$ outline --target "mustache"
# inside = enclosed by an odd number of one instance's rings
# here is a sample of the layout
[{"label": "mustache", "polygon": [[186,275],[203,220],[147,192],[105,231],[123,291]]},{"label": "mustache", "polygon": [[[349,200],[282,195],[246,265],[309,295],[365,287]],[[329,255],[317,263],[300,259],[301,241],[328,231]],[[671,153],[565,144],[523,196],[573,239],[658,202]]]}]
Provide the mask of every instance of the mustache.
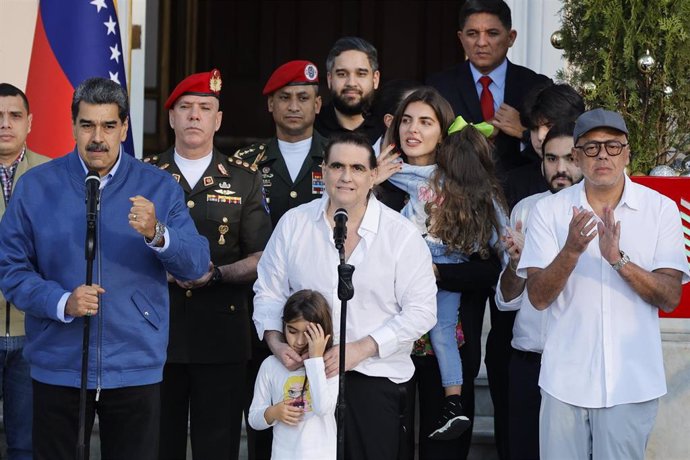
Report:
[{"label": "mustache", "polygon": [[551,182],[557,179],[562,178],[570,181],[571,183],[574,182],[572,176],[566,173],[558,173],[554,175],[553,175],[550,180]]},{"label": "mustache", "polygon": [[90,152],[107,152],[108,150],[107,145],[103,143],[99,143],[94,142],[90,143],[86,146],[86,150]]}]

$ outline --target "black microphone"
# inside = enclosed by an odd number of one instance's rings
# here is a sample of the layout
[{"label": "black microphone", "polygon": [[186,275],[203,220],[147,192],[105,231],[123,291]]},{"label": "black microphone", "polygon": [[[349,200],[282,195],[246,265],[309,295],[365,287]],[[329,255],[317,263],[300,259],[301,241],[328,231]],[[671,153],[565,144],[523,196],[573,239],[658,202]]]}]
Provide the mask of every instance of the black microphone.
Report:
[{"label": "black microphone", "polygon": [[100,188],[100,184],[101,180],[98,174],[94,171],[89,171],[85,179],[86,191],[86,196],[87,222],[95,224],[98,208]]},{"label": "black microphone", "polygon": [[335,246],[339,251],[343,249],[345,240],[347,236],[347,230],[346,223],[348,219],[348,213],[344,208],[340,208],[335,211],[334,215],[334,219],[335,225],[333,231],[333,235]]}]

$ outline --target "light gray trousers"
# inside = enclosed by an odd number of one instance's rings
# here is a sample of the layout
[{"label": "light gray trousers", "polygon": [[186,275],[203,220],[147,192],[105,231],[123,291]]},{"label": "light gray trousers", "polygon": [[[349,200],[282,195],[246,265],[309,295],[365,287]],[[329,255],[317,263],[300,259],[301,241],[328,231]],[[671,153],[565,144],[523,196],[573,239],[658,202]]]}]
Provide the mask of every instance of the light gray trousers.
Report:
[{"label": "light gray trousers", "polygon": [[539,427],[540,433],[540,457],[544,460],[578,460],[582,459],[605,460],[644,460],[647,442],[655,421],[658,408],[658,399],[640,403],[624,404],[608,408],[585,408],[571,405],[558,400],[542,390]]}]

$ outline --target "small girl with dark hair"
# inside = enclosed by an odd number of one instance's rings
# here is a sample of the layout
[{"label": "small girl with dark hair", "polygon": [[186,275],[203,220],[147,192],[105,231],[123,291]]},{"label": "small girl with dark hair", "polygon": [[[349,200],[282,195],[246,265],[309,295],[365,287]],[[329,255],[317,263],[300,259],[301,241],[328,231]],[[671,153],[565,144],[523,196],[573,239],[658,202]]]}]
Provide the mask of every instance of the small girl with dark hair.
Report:
[{"label": "small girl with dark hair", "polygon": [[327,379],[323,358],[324,352],[332,346],[333,327],[328,303],[321,293],[310,290],[301,290],[291,295],[286,302],[283,312],[284,335],[288,345],[301,355],[308,351],[309,359],[304,360],[304,367],[293,371],[288,370],[273,354],[262,363],[257,377],[254,394],[248,417],[249,423],[256,431],[273,427],[272,459],[336,459],[336,424],[334,415],[338,392],[338,376]]}]

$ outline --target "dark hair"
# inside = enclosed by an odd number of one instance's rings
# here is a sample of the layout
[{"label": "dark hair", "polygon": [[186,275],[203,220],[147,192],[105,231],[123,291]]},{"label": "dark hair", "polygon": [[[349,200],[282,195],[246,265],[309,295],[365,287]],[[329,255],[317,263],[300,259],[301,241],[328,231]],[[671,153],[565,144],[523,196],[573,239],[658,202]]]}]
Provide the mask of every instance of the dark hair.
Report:
[{"label": "dark hair", "polygon": [[467,254],[478,253],[482,259],[488,258],[492,248],[489,245],[494,232],[501,236],[501,225],[497,216],[499,212],[505,213],[507,208],[501,186],[494,172],[495,167],[492,158],[492,149],[485,136],[470,124],[460,131],[447,136],[441,145],[436,156],[437,168],[432,175],[430,183],[437,201],[434,205],[427,204],[427,213],[431,217],[430,234],[442,240],[451,251],[455,250]]},{"label": "dark hair", "polygon": [[29,103],[27,98],[24,92],[15,86],[8,83],[0,83],[0,97],[20,96],[23,101],[27,114],[30,113]]},{"label": "dark hair", "polygon": [[324,149],[324,164],[328,164],[331,151],[334,145],[341,144],[351,145],[363,148],[369,153],[369,167],[372,169],[376,168],[377,164],[376,156],[368,138],[362,134],[355,132],[343,132],[332,135],[329,139]]},{"label": "dark hair", "polygon": [[546,144],[555,138],[566,137],[573,137],[574,127],[575,129],[575,121],[573,120],[557,121],[549,130],[546,135],[542,143],[542,156],[545,151]]},{"label": "dark hair", "polygon": [[286,324],[296,320],[302,319],[308,322],[315,323],[321,325],[325,336],[331,335],[326,345],[327,350],[333,345],[333,326],[329,304],[323,295],[316,291],[305,289],[293,293],[287,300],[283,310],[283,323]]},{"label": "dark hair", "polygon": [[427,86],[423,86],[416,90],[403,100],[395,114],[393,122],[390,129],[393,129],[392,136],[393,141],[400,151],[402,160],[407,162],[407,158],[401,148],[401,142],[399,130],[405,110],[409,104],[416,102],[422,102],[430,106],[434,112],[440,125],[441,133],[441,139],[445,139],[447,135],[447,131],[455,118],[452,107],[444,97],[434,88]]},{"label": "dark hair", "polygon": [[463,29],[467,20],[471,15],[481,13],[487,13],[497,16],[500,21],[509,32],[512,27],[511,11],[508,5],[502,0],[467,0],[460,9],[459,16],[459,30]]},{"label": "dark hair", "polygon": [[73,124],[75,123],[78,115],[80,102],[84,102],[90,104],[116,104],[118,107],[118,114],[121,122],[123,122],[128,118],[129,106],[128,99],[126,90],[120,85],[108,79],[99,77],[95,77],[84,80],[74,91],[71,108]]},{"label": "dark hair", "polygon": [[337,40],[329,52],[326,63],[327,72],[332,72],[335,58],[345,51],[359,51],[366,54],[373,72],[377,71],[379,66],[378,61],[378,54],[376,48],[369,42],[362,38],[349,36],[350,37],[343,37]]},{"label": "dark hair", "polygon": [[523,104],[524,108],[521,112],[520,116],[522,124],[531,130],[536,128],[545,123],[556,123],[560,121],[573,121],[586,110],[584,100],[580,94],[571,86],[566,84],[558,84],[548,83],[533,88],[526,96]]}]

